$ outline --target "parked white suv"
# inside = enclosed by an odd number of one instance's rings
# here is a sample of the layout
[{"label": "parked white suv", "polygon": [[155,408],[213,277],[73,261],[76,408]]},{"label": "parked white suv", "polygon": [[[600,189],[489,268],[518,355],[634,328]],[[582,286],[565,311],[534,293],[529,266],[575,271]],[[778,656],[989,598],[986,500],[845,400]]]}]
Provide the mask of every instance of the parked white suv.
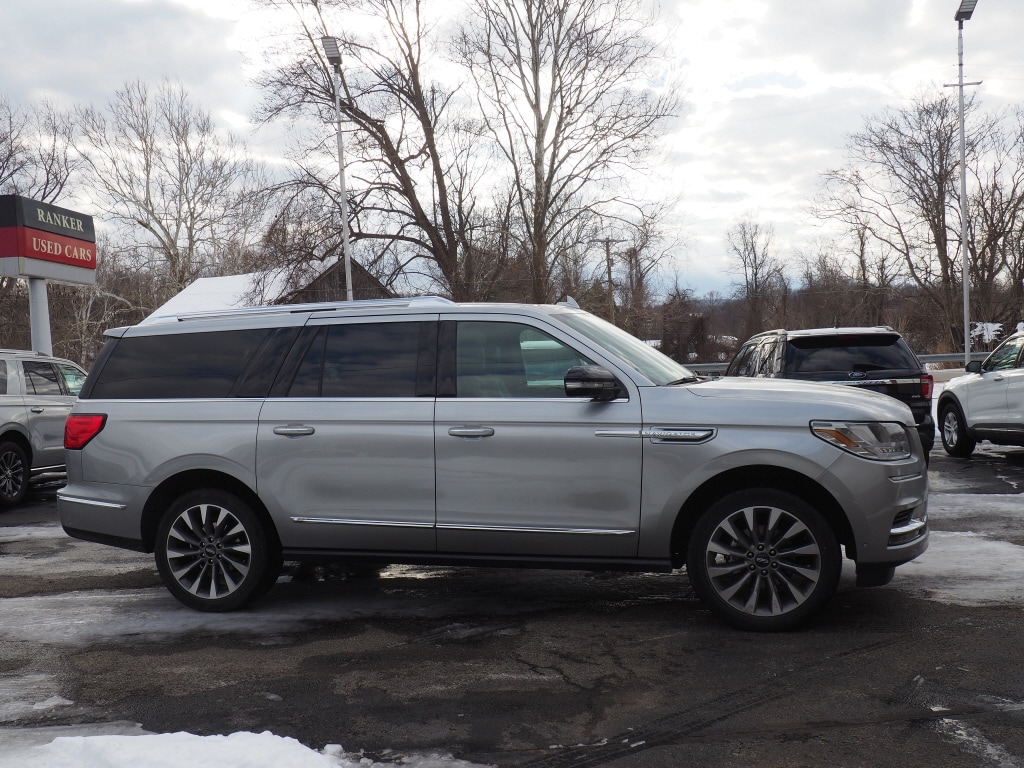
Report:
[{"label": "parked white suv", "polygon": [[1003,341],[983,362],[972,361],[967,364],[965,375],[953,379],[946,384],[937,405],[941,439],[945,450],[951,456],[963,458],[970,456],[979,442],[986,440],[994,444],[1024,446],[1024,333],[1016,333]]},{"label": "parked white suv", "polygon": [[668,571],[685,566],[696,593],[719,615],[743,629],[782,629],[821,609],[837,587],[843,552],[855,562],[860,586],[887,584],[895,568],[927,548],[927,476],[921,444],[910,408],[887,396],[797,382],[740,379],[705,381],[638,339],[587,313],[568,306],[461,304],[428,298],[264,308],[175,317],[112,330],[67,424],[68,484],[59,494],[60,521],[71,536],[154,553],[158,570],[174,597],[198,610],[235,610],[273,585],[284,560],[332,557],[347,561]]},{"label": "parked white suv", "polygon": [[34,352],[17,350],[0,350],[0,507],[16,504],[24,498],[32,478],[45,473],[64,472],[63,436],[65,420],[86,378],[85,372],[73,362]]}]

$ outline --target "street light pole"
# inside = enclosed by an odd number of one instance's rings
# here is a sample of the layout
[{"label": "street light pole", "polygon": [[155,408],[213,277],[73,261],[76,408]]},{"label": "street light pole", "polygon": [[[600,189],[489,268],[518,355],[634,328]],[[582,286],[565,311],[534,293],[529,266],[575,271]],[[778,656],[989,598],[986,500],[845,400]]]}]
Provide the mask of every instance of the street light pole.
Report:
[{"label": "street light pole", "polygon": [[324,36],[321,41],[326,57],[333,68],[334,76],[334,95],[336,122],[337,149],[339,169],[340,214],[341,218],[343,257],[344,263],[347,301],[353,301],[353,293],[350,244],[345,167],[340,101],[341,81],[341,54],[336,37]]},{"label": "street light pole", "polygon": [[[963,22],[970,19],[979,0],[962,0],[954,18],[958,24],[958,74],[959,108],[960,181],[960,208],[963,303],[964,345],[964,361],[965,367],[970,361],[971,333],[970,335],[968,225],[966,181],[965,112],[963,62]],[[970,83],[966,85],[975,85],[980,83]]]}]

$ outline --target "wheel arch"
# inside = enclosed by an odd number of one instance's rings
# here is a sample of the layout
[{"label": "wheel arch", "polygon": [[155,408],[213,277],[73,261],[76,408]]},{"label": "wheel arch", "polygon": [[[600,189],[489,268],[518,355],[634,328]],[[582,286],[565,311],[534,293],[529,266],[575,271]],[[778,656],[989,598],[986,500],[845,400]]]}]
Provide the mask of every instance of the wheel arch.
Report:
[{"label": "wheel arch", "polygon": [[172,502],[183,493],[201,488],[214,488],[234,494],[247,503],[260,518],[266,529],[269,542],[280,551],[281,545],[272,517],[260,498],[249,486],[237,478],[217,470],[197,469],[181,472],[166,479],[156,487],[149,496],[143,509],[141,524],[141,537],[146,552],[153,552],[158,527],[162,516]]},{"label": "wheel arch", "polygon": [[684,564],[690,535],[699,517],[717,500],[731,493],[754,488],[768,488],[794,494],[820,512],[842,546],[849,551],[854,540],[853,531],[839,502],[821,485],[805,475],[793,470],[776,466],[761,465],[734,468],[710,478],[691,494],[677,515],[672,534],[672,554],[673,564],[678,567]]},{"label": "wheel arch", "polygon": [[33,457],[33,453],[30,439],[25,433],[18,429],[14,428],[8,428],[0,434],[0,442],[12,442],[17,444],[24,452],[30,468],[32,467]]},{"label": "wheel arch", "polygon": [[941,421],[941,413],[944,406],[951,403],[965,416],[966,416],[965,410],[961,401],[954,392],[944,391],[939,395],[936,405],[936,411]]}]

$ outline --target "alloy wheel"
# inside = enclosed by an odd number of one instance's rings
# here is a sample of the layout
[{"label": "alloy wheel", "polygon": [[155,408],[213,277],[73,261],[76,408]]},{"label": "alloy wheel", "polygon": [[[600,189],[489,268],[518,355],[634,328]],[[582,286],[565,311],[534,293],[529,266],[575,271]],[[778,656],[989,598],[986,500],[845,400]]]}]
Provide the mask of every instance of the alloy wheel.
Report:
[{"label": "alloy wheel", "polygon": [[822,548],[812,532],[799,518],[783,509],[771,506],[750,506],[732,513],[719,522],[706,544],[705,566],[710,584],[720,598],[734,609],[751,616],[782,616],[801,606],[814,592],[822,573]]},{"label": "alloy wheel", "polygon": [[214,504],[203,503],[185,508],[170,525],[166,540],[166,558],[171,575],[183,589],[199,598],[214,600],[225,598],[239,589],[249,572],[252,561],[252,544],[249,533],[239,519],[229,510]]}]

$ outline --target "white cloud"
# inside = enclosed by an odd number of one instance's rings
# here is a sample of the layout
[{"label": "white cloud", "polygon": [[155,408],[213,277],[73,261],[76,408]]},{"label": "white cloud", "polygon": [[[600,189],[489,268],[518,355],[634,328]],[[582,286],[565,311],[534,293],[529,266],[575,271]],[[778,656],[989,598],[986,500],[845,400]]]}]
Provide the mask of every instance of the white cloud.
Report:
[{"label": "white cloud", "polygon": [[[862,127],[865,116],[906,104],[917,94],[956,80],[956,32],[954,0],[864,0],[854,3],[843,0],[679,0],[663,6],[675,58],[665,71],[686,81],[687,109],[664,144],[666,160],[650,180],[650,196],[680,196],[679,221],[686,257],[665,268],[668,283],[676,270],[682,284],[699,290],[727,288],[731,280],[724,232],[748,213],[774,226],[780,255],[789,259],[797,249],[811,250],[820,228],[805,209],[818,188],[820,173],[841,163],[846,136]],[[244,134],[260,157],[282,152],[288,125],[264,127],[254,134],[248,118],[261,96],[250,83],[268,54],[287,41],[293,11],[258,9],[245,0],[47,0],[44,24],[36,0],[4,0],[4,27],[8,30],[0,70],[3,93],[18,104],[48,95],[62,103],[105,103],[125,80],[137,78],[154,85],[166,76],[182,83],[197,103],[213,113],[223,127]],[[1019,44],[1020,0],[984,0],[964,29],[966,77],[985,80],[977,92],[983,108],[994,110],[1024,101],[1024,51]]]}]

